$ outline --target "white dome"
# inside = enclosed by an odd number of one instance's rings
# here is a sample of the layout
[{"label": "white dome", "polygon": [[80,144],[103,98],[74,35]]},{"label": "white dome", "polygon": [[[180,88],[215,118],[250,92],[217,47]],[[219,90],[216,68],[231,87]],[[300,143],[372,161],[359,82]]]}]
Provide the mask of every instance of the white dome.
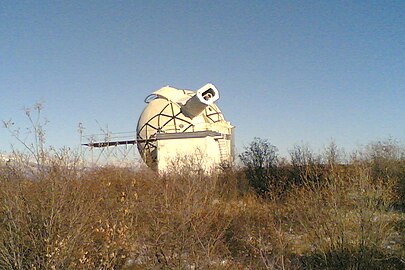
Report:
[{"label": "white dome", "polygon": [[[197,98],[204,98],[201,94],[201,89],[197,92],[186,90],[180,90],[170,87],[163,87],[144,100],[148,103],[140,116],[137,127],[137,146],[141,156],[147,164],[151,166],[157,162],[158,155],[157,142],[159,134],[188,133],[211,130],[221,132],[225,126],[227,130],[232,127],[229,123],[225,121],[221,112],[215,104],[206,98],[204,100],[204,107],[192,98],[199,95]],[[220,96],[215,88],[214,101]],[[210,84],[203,87],[210,90],[215,87]],[[196,109],[199,105],[200,109],[200,114]],[[209,98],[213,97],[211,90]],[[188,109],[192,113],[185,113]],[[191,103],[186,101],[192,100]]]}]

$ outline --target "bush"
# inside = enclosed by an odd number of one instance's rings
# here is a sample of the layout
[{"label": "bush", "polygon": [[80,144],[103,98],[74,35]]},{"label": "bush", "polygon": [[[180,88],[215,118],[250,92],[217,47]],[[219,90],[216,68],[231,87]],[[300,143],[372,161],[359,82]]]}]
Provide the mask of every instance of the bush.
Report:
[{"label": "bush", "polygon": [[385,182],[394,181],[396,193],[398,197],[397,206],[405,210],[405,148],[401,147],[397,142],[389,138],[388,140],[371,143],[366,147],[365,159],[369,161],[372,167],[372,175],[374,179],[380,179]]},{"label": "bush", "polygon": [[302,146],[296,145],[292,151],[290,151],[291,163],[291,173],[290,180],[294,185],[301,186],[305,186],[313,188],[317,188],[324,183],[324,169],[325,167],[322,163],[320,155],[316,155],[310,150],[308,146],[304,145]]},{"label": "bush", "polygon": [[[83,168],[75,153],[65,150],[55,151],[40,147],[41,166],[32,162],[32,155],[37,152],[16,153],[11,162],[0,165],[0,269],[243,269],[403,269],[405,265],[404,227],[405,214],[401,208],[392,207],[404,202],[398,191],[403,183],[403,155],[387,155],[383,143],[367,149],[342,165],[332,150],[323,155],[316,155],[302,147],[295,148],[292,162],[278,160],[275,148],[265,140],[256,139],[241,156],[245,160],[246,170],[231,168],[207,176],[193,164],[161,176],[147,169],[137,169],[109,167]],[[273,196],[282,183],[292,183],[283,190],[283,197]],[[253,186],[253,193],[247,188]]]},{"label": "bush", "polygon": [[393,212],[392,207],[398,200],[395,191],[395,181],[374,178],[373,164],[365,160],[353,160],[344,166],[335,166],[328,171],[328,180],[321,186],[315,187],[304,185],[291,187],[281,200],[271,200],[247,191],[243,181],[243,172],[235,169],[210,175],[191,173],[187,170],[159,176],[152,171],[109,167],[86,169],[79,166],[65,166],[69,163],[48,155],[47,164],[54,164],[46,170],[32,171],[38,175],[25,174],[24,163],[14,163],[2,168],[13,172],[0,176],[0,269],[120,269],[177,268],[252,269],[347,268],[373,269],[381,268],[394,269],[402,267],[405,258],[402,234],[405,217],[404,212]]},{"label": "bush", "polygon": [[245,173],[250,185],[254,189],[256,193],[262,195],[262,196],[267,194],[271,188],[276,186],[277,182],[276,176],[277,174],[277,166],[278,158],[276,154],[277,148],[269,143],[269,141],[258,138],[254,138],[254,140],[246,147],[244,152],[239,155],[240,158],[245,167]]}]

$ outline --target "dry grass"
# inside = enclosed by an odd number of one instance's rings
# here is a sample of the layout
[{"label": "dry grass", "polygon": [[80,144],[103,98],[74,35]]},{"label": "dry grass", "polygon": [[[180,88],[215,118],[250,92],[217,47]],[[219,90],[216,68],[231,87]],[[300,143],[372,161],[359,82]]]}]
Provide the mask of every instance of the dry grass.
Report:
[{"label": "dry grass", "polygon": [[383,269],[403,269],[405,262],[403,197],[404,159],[389,157],[383,159],[362,155],[352,159],[345,166],[336,163],[300,165],[285,163],[279,167],[278,181],[291,182],[267,197],[258,196],[250,188],[242,169],[231,169],[209,176],[184,170],[165,175],[158,175],[147,170],[136,171],[112,167],[82,169],[70,154],[48,154],[42,168],[34,168],[20,155],[19,162],[0,166],[0,269]]}]

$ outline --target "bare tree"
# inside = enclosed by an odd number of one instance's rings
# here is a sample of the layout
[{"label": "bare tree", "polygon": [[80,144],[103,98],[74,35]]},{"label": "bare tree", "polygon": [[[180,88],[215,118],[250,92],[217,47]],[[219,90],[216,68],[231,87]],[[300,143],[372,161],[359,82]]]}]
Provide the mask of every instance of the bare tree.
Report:
[{"label": "bare tree", "polygon": [[253,141],[246,147],[244,152],[239,155],[240,158],[246,168],[246,175],[250,184],[259,195],[264,195],[268,192],[271,185],[275,180],[276,173],[277,169],[278,157],[276,153],[277,152],[277,148],[271,144],[268,140],[255,137]]}]

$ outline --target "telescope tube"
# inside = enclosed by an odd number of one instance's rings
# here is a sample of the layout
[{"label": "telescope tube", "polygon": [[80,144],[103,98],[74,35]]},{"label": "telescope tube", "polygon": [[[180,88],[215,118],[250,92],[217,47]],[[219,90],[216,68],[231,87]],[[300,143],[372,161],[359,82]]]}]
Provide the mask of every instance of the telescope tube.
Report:
[{"label": "telescope tube", "polygon": [[212,104],[217,100],[219,99],[219,93],[215,86],[212,84],[207,84],[202,87],[196,91],[196,95],[192,97],[182,106],[181,110],[184,115],[192,119],[193,118],[197,116],[208,106]]}]

